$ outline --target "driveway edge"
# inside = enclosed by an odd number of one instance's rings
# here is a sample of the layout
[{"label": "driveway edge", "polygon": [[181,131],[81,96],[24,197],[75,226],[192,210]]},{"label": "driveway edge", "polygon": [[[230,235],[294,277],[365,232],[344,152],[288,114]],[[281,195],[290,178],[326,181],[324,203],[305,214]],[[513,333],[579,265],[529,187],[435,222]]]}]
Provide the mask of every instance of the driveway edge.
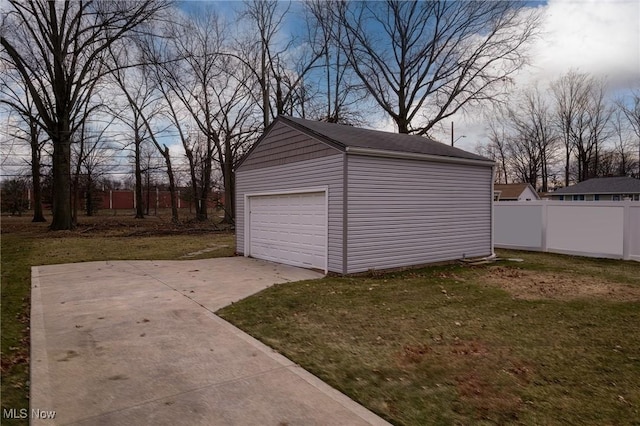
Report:
[{"label": "driveway edge", "polygon": [[371,425],[392,425],[363,406],[329,385],[317,377],[263,343],[217,315],[210,314],[212,320],[227,329],[240,338],[268,356],[324,394]]},{"label": "driveway edge", "polygon": [[[30,424],[37,424],[42,423],[31,417],[32,410],[50,411],[54,408],[51,399],[51,390],[49,378],[49,371],[46,338],[44,323],[44,313],[40,287],[40,272],[37,266],[31,267],[31,301],[30,324],[30,361],[29,412]],[[36,376],[38,385],[36,389],[34,385]]]}]

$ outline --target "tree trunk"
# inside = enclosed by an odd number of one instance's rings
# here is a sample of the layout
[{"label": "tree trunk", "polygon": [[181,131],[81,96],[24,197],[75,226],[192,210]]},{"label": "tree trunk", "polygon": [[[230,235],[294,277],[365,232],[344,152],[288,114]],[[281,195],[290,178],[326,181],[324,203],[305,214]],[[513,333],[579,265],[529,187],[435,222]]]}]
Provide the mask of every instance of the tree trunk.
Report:
[{"label": "tree trunk", "polygon": [[261,85],[262,97],[263,119],[263,125],[265,130],[269,126],[270,122],[270,110],[268,78],[268,71],[266,46],[264,44],[264,35],[262,35],[263,45],[260,47],[262,48],[261,55]]},{"label": "tree trunk", "polygon": [[570,171],[570,149],[568,144],[566,145],[565,162],[565,187],[569,187]]},{"label": "tree trunk", "polygon": [[177,193],[174,174],[173,173],[169,151],[168,147],[165,146],[162,154],[165,160],[167,168],[167,173],[169,181],[169,187],[171,203],[172,215],[172,223],[179,223],[178,209],[177,198]]},{"label": "tree trunk", "polygon": [[31,131],[31,162],[32,180],[34,204],[34,213],[32,222],[46,222],[43,212],[42,205],[42,196],[40,178],[40,152],[37,134],[37,129],[32,122]]},{"label": "tree trunk", "polygon": [[64,130],[59,133],[61,139],[53,141],[54,150],[53,155],[53,218],[49,229],[56,230],[69,230],[73,228],[70,198],[71,200],[70,181],[70,158],[71,148],[69,136],[69,132]]},{"label": "tree trunk", "polygon": [[398,125],[398,133],[404,134],[408,134],[409,132],[409,124],[407,120],[403,117],[399,116],[394,118],[394,122],[395,120],[397,127]]},{"label": "tree trunk", "polygon": [[224,192],[225,196],[224,201],[224,216],[223,223],[228,224],[233,224],[235,217],[235,178],[232,167],[233,160],[231,153],[231,144],[229,140],[225,140],[225,154],[226,160],[224,163],[223,171],[224,187]]},{"label": "tree trunk", "polygon": [[541,191],[543,192],[547,192],[548,190],[548,167],[545,150],[543,148],[542,153],[542,171],[541,169],[542,184]]},{"label": "tree trunk", "polygon": [[94,214],[93,195],[91,174],[87,172],[87,183],[85,195],[85,210],[87,216],[93,216]]},{"label": "tree trunk", "polygon": [[142,171],[141,168],[140,148],[141,142],[140,137],[138,133],[138,129],[136,127],[135,144],[135,197],[137,201],[136,206],[136,210],[135,219],[144,219],[144,212],[143,193]]}]

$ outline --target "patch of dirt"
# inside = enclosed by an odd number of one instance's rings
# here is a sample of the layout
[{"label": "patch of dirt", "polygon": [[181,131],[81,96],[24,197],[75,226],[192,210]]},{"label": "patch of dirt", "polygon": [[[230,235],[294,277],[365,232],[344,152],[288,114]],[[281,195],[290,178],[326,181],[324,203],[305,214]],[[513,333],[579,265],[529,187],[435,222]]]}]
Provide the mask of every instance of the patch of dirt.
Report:
[{"label": "patch of dirt", "polygon": [[513,377],[518,380],[521,384],[525,385],[530,383],[532,379],[533,375],[533,368],[532,364],[525,362],[517,360],[511,360],[509,367],[505,368],[505,372]]},{"label": "patch of dirt", "polygon": [[400,365],[405,365],[418,364],[424,360],[426,355],[431,352],[431,348],[424,344],[419,344],[415,345],[407,345],[403,346],[402,350],[397,354],[396,358]]},{"label": "patch of dirt", "polygon": [[497,415],[501,418],[498,423],[502,424],[507,419],[515,420],[522,404],[522,400],[514,394],[489,383],[478,374],[473,372],[466,373],[455,378],[457,390],[463,402],[474,407],[479,413],[483,417],[489,414]]},{"label": "patch of dirt", "polygon": [[584,298],[596,298],[614,301],[640,301],[640,286],[634,286],[611,282],[601,278],[565,273],[554,272],[534,271],[498,266],[489,268],[484,278],[487,283],[501,288],[511,293],[514,298],[529,300],[549,299],[560,300],[568,300]]},{"label": "patch of dirt", "polygon": [[451,351],[452,354],[466,356],[464,355],[475,356],[483,356],[488,354],[489,350],[488,346],[484,342],[477,340],[458,340],[453,343]]}]

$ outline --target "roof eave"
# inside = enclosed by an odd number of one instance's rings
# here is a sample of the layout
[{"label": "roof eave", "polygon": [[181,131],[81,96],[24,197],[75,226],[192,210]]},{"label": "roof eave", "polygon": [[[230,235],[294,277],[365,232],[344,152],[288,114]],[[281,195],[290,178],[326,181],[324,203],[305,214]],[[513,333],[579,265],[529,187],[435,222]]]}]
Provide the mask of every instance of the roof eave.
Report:
[{"label": "roof eave", "polygon": [[325,135],[317,132],[296,122],[291,120],[284,116],[279,116],[276,118],[291,127],[305,134],[310,137],[331,147],[340,151],[344,152],[346,147],[344,144]]},{"label": "roof eave", "polygon": [[494,167],[496,163],[494,161],[443,156],[428,154],[394,151],[357,147],[348,147],[346,149],[347,154],[363,155],[370,156],[388,158],[409,159],[457,164],[482,166],[489,167]]},{"label": "roof eave", "polygon": [[565,192],[553,192],[548,194],[553,195],[608,195],[629,194],[640,194],[640,191],[636,190],[630,191],[626,190],[622,190],[612,191],[606,190],[608,191],[587,191]]}]

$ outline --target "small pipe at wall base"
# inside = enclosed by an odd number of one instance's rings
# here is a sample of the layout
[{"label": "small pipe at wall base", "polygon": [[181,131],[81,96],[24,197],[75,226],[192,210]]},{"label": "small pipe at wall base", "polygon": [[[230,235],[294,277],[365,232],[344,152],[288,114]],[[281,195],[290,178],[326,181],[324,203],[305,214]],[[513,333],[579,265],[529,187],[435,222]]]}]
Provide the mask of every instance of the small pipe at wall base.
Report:
[{"label": "small pipe at wall base", "polygon": [[484,260],[492,260],[497,258],[497,255],[492,250],[492,254],[489,256],[482,259]]},{"label": "small pipe at wall base", "polygon": [[459,260],[465,264],[474,265],[492,263],[498,260],[497,256],[494,251],[490,256],[480,258],[466,259],[463,254],[463,258]]}]

